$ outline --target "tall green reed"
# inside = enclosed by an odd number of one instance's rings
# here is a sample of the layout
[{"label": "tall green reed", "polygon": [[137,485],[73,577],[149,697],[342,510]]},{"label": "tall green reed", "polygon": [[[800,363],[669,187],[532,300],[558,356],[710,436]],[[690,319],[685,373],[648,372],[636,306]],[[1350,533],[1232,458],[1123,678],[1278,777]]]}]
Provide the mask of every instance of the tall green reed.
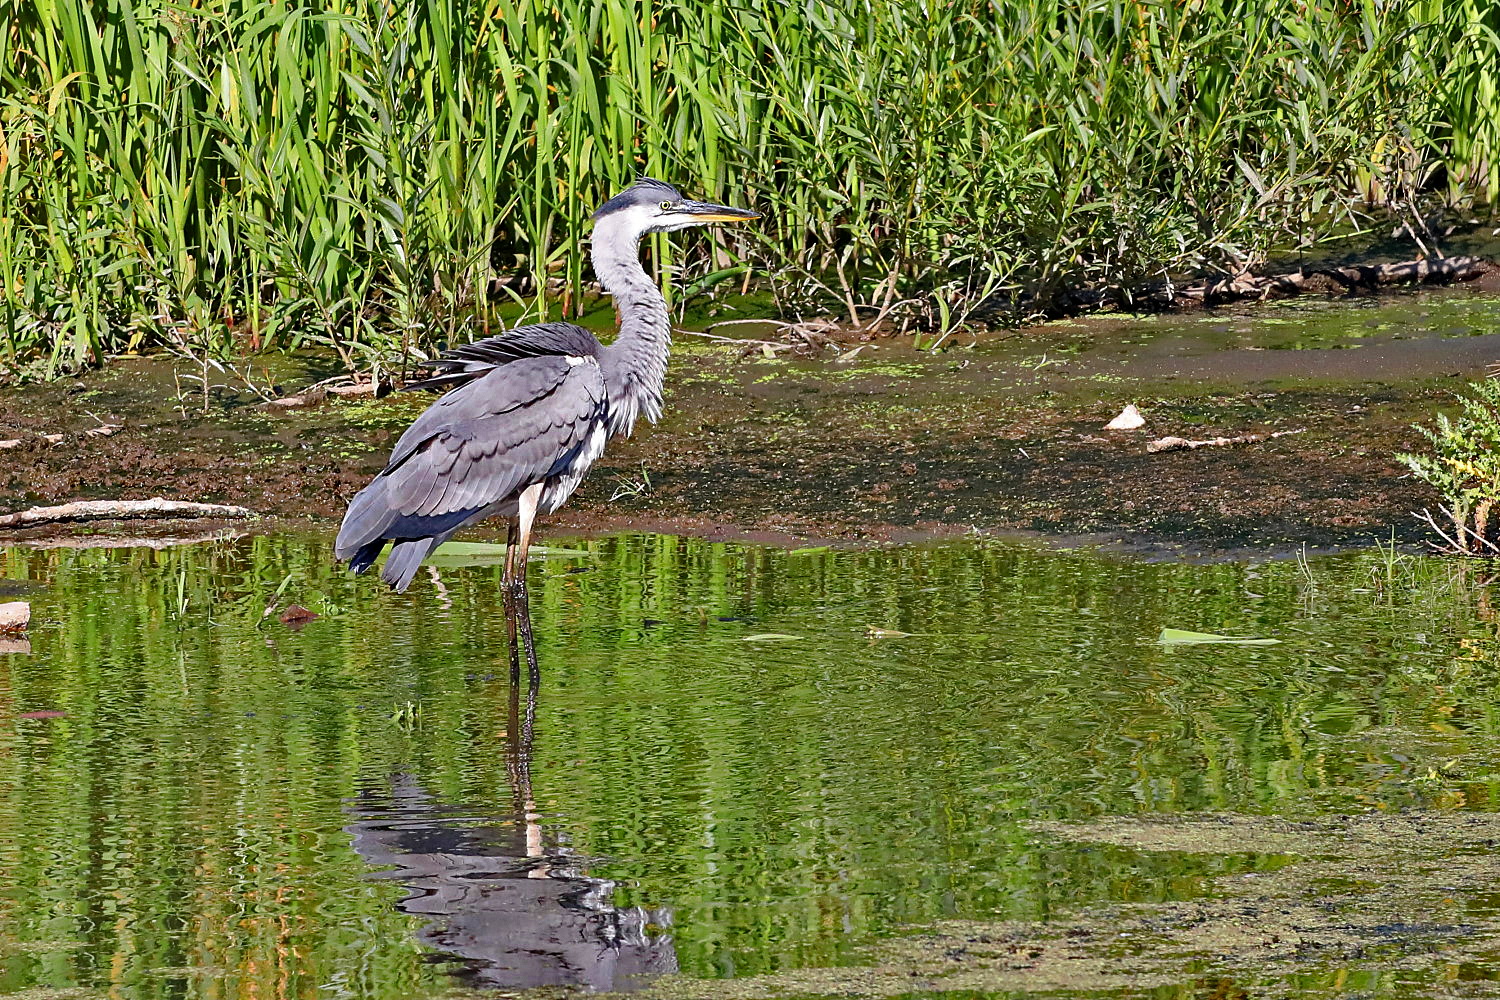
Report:
[{"label": "tall green reed", "polygon": [[895,0],[846,4],[768,0],[493,0],[469,7],[432,0],[351,0],[333,8],[267,0],[208,0],[192,8],[153,0],[0,0],[0,333],[0,355],[13,366],[40,358],[53,371],[152,345],[212,356],[268,347],[328,346],[352,369],[495,329],[503,315],[578,310],[589,289],[584,245],[592,206],[641,171],[768,211],[761,228],[652,246],[664,287],[702,290],[748,266],[774,289],[783,312],[835,310],[863,323],[880,314],[921,325],[953,325],[977,307],[1005,303],[1015,315],[1048,309],[1066,289],[1115,287],[1197,271],[1238,270],[1345,229],[1371,199],[1413,206],[1428,191],[1457,204],[1486,199],[1498,185],[1497,6],[1487,0],[1141,3],[1118,0]]}]

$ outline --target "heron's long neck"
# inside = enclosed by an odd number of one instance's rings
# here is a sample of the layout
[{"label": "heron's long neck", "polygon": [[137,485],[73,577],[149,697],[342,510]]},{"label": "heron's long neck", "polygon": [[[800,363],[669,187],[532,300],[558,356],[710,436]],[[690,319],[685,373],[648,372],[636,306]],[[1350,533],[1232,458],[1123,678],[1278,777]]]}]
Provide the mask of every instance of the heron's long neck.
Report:
[{"label": "heron's long neck", "polygon": [[670,347],[670,324],[667,303],[640,263],[638,240],[633,234],[601,228],[595,231],[592,254],[595,272],[606,290],[613,295],[619,320],[619,335],[604,351],[601,367],[609,397],[611,434],[629,434],[639,414],[654,422],[661,414],[663,384]]}]

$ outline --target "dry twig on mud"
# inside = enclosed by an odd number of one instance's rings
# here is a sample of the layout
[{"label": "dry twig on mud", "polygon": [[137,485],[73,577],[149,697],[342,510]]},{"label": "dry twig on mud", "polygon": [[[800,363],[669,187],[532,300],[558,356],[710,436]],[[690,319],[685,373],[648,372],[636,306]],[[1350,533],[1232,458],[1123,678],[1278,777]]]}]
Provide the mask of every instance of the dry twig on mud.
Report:
[{"label": "dry twig on mud", "polygon": [[378,395],[379,385],[376,381],[360,381],[356,376],[340,375],[314,384],[295,394],[268,400],[261,405],[268,409],[289,409],[317,405],[331,395],[343,398]]},{"label": "dry twig on mud", "polygon": [[149,518],[246,518],[254,516],[254,512],[245,507],[166,500],[161,497],[148,500],[81,501],[50,507],[35,507],[22,511],[0,516],[0,529],[33,527],[38,525],[68,522]]},{"label": "dry twig on mud", "polygon": [[1274,438],[1304,433],[1305,427],[1294,430],[1274,432],[1268,435],[1258,434],[1250,434],[1231,437],[1219,437],[1208,439],[1192,440],[1174,436],[1167,436],[1148,443],[1147,453],[1159,453],[1182,450],[1194,450],[1206,447],[1215,447],[1257,443]]},{"label": "dry twig on mud", "polygon": [[[698,331],[674,328],[672,333],[698,337],[721,343],[751,347],[764,347],[776,350],[785,350],[790,348],[789,344],[781,342],[750,338],[739,338],[723,336],[704,331]],[[743,322],[762,322],[757,320]],[[714,324],[717,326],[726,324]]]},{"label": "dry twig on mud", "polygon": [[[831,334],[839,329],[838,324],[824,320],[803,321],[777,325],[777,333],[787,337],[783,342],[754,338],[727,337],[709,332],[674,328],[674,333],[698,337],[721,343],[740,346],[740,359],[756,354],[771,358],[786,350],[813,356],[828,347],[842,347]],[[765,324],[764,320],[729,320],[714,324],[709,328],[740,324]]]}]

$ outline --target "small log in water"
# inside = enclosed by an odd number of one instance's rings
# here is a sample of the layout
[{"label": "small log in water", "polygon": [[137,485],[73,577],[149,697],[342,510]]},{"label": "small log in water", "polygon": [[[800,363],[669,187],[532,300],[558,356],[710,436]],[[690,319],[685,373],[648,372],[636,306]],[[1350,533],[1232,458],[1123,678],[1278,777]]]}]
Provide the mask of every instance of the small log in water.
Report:
[{"label": "small log in water", "polygon": [[82,501],[49,507],[35,507],[22,511],[0,516],[0,529],[33,527],[38,525],[68,522],[152,518],[247,518],[255,515],[248,507],[166,500],[160,497],[147,500]]}]

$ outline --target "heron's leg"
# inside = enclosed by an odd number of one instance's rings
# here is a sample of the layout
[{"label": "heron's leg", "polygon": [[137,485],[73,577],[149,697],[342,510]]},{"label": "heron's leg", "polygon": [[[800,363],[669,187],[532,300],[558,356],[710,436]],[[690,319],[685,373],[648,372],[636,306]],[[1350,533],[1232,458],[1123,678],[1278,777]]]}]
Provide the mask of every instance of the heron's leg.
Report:
[{"label": "heron's leg", "polygon": [[517,629],[517,610],[514,589],[518,543],[518,527],[517,520],[513,518],[508,521],[507,545],[502,582],[502,596],[504,611],[506,617],[511,681],[513,687],[519,683],[519,655]]},{"label": "heron's leg", "polygon": [[[523,718],[521,713],[519,684],[513,682],[509,692],[506,763],[512,792],[514,814],[520,817],[525,827],[526,857],[540,859],[545,856],[544,834],[534,796],[530,771],[537,703],[538,686],[535,682],[528,685]],[[543,863],[527,869],[528,878],[546,878],[550,872],[550,864]]]},{"label": "heron's leg", "polygon": [[539,672],[529,611],[529,600],[526,581],[527,560],[532,527],[545,484],[538,483],[529,487],[519,495],[517,524],[519,528],[518,549],[516,563],[516,583],[514,591],[522,640],[526,654],[530,681],[534,684],[539,682]]}]

